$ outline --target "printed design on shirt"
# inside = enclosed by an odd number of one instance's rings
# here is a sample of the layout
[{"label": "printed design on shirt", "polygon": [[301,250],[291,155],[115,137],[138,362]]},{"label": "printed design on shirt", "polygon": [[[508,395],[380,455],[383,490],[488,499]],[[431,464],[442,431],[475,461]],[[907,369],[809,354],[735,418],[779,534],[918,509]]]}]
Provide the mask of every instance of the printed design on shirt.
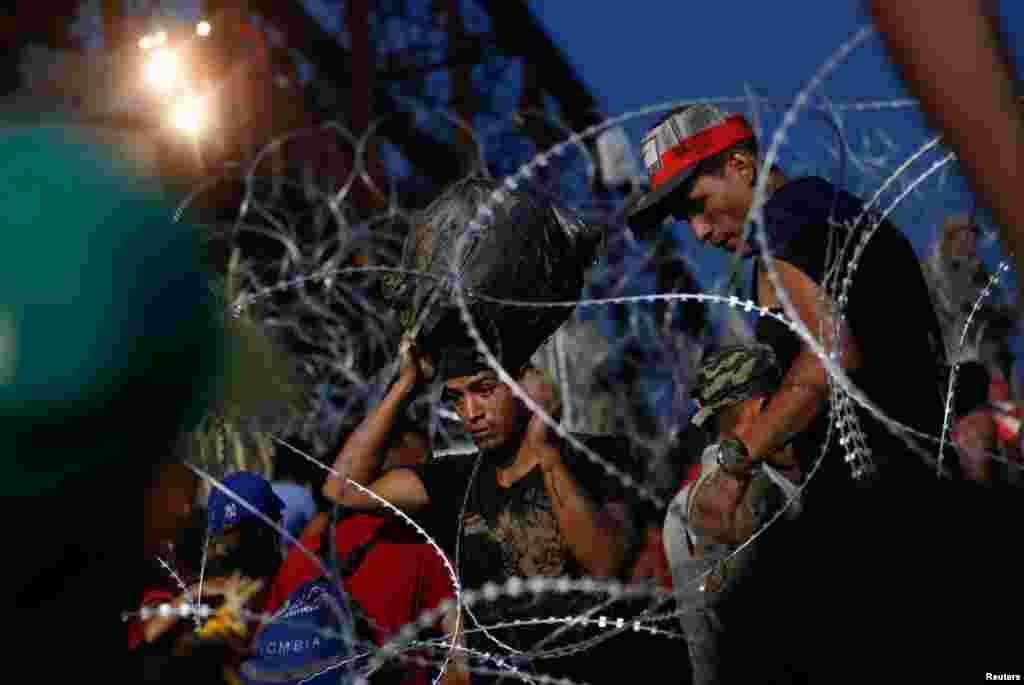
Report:
[{"label": "printed design on shirt", "polygon": [[466,542],[464,563],[484,564],[489,569],[488,580],[496,573],[503,577],[558,576],[569,571],[570,550],[559,532],[557,520],[548,496],[541,486],[524,488],[498,512],[492,526],[479,512],[466,512],[463,521],[463,532]]},{"label": "printed design on shirt", "polygon": [[480,514],[476,512],[467,512],[463,518],[463,534],[465,536],[486,534],[488,530],[487,523],[484,517]]},{"label": "printed design on shirt", "polygon": [[537,576],[560,576],[566,571],[569,552],[560,534],[554,513],[550,508],[544,509],[536,508],[518,514],[506,509],[499,514],[494,533],[495,537],[502,545],[504,553],[507,574],[524,577]]}]

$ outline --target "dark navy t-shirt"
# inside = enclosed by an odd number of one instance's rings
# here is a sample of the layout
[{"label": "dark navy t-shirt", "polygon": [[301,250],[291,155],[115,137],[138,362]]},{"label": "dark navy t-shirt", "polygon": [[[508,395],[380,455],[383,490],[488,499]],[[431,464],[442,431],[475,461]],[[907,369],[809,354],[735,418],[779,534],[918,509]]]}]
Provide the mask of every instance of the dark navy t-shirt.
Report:
[{"label": "dark navy t-shirt", "polygon": [[[862,354],[862,367],[850,377],[865,395],[894,420],[938,437],[943,417],[943,399],[940,379],[945,357],[940,330],[917,257],[905,236],[891,223],[885,220],[870,239],[852,278],[845,309],[846,320]],[[863,202],[822,179],[809,177],[790,180],[772,196],[764,206],[765,229],[773,256],[799,269],[820,287],[828,280],[833,298],[838,296],[855,248],[877,217],[870,215],[863,217]],[[874,460],[883,474],[924,475],[924,461],[862,408],[857,413]],[[784,369],[788,369],[802,345],[798,337],[779,322],[762,316],[757,323],[757,339],[773,346]],[[818,420],[812,430],[796,441],[797,450],[805,461],[819,457],[827,426],[827,414]],[[835,444],[826,458],[831,476],[849,480],[850,469],[841,462],[845,450]],[[938,452],[934,445],[917,441],[934,456]],[[761,264],[759,258],[754,270],[755,301],[757,278]]]}]

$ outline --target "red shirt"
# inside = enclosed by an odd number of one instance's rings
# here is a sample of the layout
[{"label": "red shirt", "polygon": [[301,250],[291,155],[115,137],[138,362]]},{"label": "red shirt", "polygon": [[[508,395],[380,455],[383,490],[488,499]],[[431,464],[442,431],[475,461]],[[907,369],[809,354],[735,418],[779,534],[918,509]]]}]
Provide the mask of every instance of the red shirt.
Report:
[{"label": "red shirt", "polygon": [[660,589],[667,590],[672,590],[672,578],[663,541],[663,531],[661,527],[652,526],[647,529],[645,543],[631,571],[630,582],[640,582],[648,578],[653,578]]},{"label": "red shirt", "polygon": [[[655,579],[657,586],[664,590],[673,590],[673,581],[663,541],[663,528],[656,526],[649,526],[646,532],[646,539],[639,555],[630,573],[630,580],[636,583],[648,578]],[[696,463],[689,468],[685,479],[680,487],[680,491],[687,485],[699,479],[702,464]]]},{"label": "red shirt", "polygon": [[[183,590],[169,572],[160,566],[156,556],[146,562],[147,581],[144,585],[144,591],[137,608],[158,606],[164,603],[174,603],[181,595]],[[173,545],[162,544],[158,554],[188,583],[192,577],[190,570],[176,556]],[[145,641],[143,623],[136,617],[128,622],[128,650],[133,651]],[[182,626],[191,626],[191,620],[180,622],[180,626],[174,626],[173,631],[183,630]]]},{"label": "red shirt", "polygon": [[[161,588],[152,588],[147,590],[144,594],[140,607],[154,607],[164,603],[173,603],[177,596],[171,591]],[[138,618],[134,618],[128,624],[128,635],[129,651],[134,651],[145,639],[143,624]]]},{"label": "red shirt", "polygon": [[[335,536],[338,558],[343,559],[357,546],[367,542],[383,526],[388,526],[378,537],[353,575],[346,580],[345,589],[381,629],[377,636],[378,644],[395,635],[401,627],[416,620],[422,612],[438,607],[445,600],[454,598],[454,586],[445,566],[435,549],[424,542],[422,537],[405,522],[391,515],[358,514],[338,523]],[[293,546],[272,585],[266,600],[265,610],[272,615],[284,604],[289,594],[303,584],[322,576],[321,569],[299,548]],[[424,669],[410,669],[408,676],[403,679],[403,685],[425,685],[431,682],[430,674]],[[312,530],[301,538],[302,546],[313,552],[319,552],[321,538],[318,531]]]},{"label": "red shirt", "polygon": [[[631,580],[637,581],[651,576],[656,580],[659,587],[665,590],[673,590],[673,582],[662,537],[662,528],[651,526],[647,532],[647,539],[633,570]],[[680,487],[680,491],[689,484],[696,481],[700,477],[701,469],[701,462],[690,465],[685,479]]]}]

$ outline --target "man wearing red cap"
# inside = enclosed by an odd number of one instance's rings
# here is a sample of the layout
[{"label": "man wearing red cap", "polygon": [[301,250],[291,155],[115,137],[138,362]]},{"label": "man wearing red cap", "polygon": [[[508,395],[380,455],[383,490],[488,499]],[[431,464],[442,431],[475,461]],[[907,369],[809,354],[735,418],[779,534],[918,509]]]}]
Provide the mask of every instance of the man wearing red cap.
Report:
[{"label": "man wearing red cap", "polygon": [[[653,189],[629,210],[630,226],[642,236],[670,217],[688,222],[699,240],[746,258],[754,256],[753,297],[760,306],[782,313],[782,299],[769,271],[773,271],[800,320],[864,395],[892,419],[923,433],[938,435],[943,421],[943,396],[939,381],[944,355],[941,334],[917,258],[908,240],[896,227],[866,211],[861,201],[821,178],[788,179],[779,168],[762,169],[755,134],[742,116],[731,116],[711,105],[696,105],[677,110],[646,135],[642,152]],[[859,635],[872,634],[873,653],[857,665],[879,664],[886,648],[903,643],[882,639],[877,614],[881,606],[902,606],[885,623],[893,631],[921,630],[920,608],[908,601],[912,596],[889,597],[888,587],[915,588],[914,599],[921,600],[929,593],[920,577],[887,572],[888,584],[874,582],[879,561],[905,555],[909,539],[919,551],[938,549],[939,540],[928,538],[936,528],[935,468],[862,407],[843,415],[842,434],[862,435],[851,440],[829,431],[831,390],[828,372],[811,347],[784,325],[770,317],[758,317],[756,337],[773,348],[784,373],[782,384],[757,419],[719,440],[717,454],[722,467],[737,475],[747,474],[767,456],[792,443],[796,453],[816,459],[828,444],[821,467],[808,482],[806,494],[808,557],[794,562],[817,571],[806,578],[806,625],[811,626],[806,653],[825,666],[845,655],[834,650]],[[759,241],[745,233],[760,173],[769,173],[761,213],[769,257]],[[879,224],[856,263],[850,257],[874,224]],[[869,536],[871,553],[849,541]],[[874,484],[869,496],[851,486],[857,482]],[[922,452],[935,457],[935,447],[924,442]],[[897,658],[904,664],[908,653],[904,645]],[[955,468],[955,460],[947,459],[944,467]]]},{"label": "man wearing red cap", "polygon": [[[923,432],[937,433],[941,425],[942,399],[937,381],[944,356],[939,328],[917,258],[905,237],[891,224],[883,220],[853,270],[851,246],[839,253],[840,246],[857,245],[876,220],[858,199],[820,178],[787,179],[776,166],[769,171],[762,213],[770,260],[763,254],[760,243],[744,232],[755,201],[755,188],[760,170],[757,139],[742,115],[729,116],[711,105],[682,108],[653,129],[644,140],[643,151],[653,188],[631,211],[630,224],[640,232],[649,231],[669,216],[689,222],[699,240],[743,257],[758,256],[754,266],[754,299],[763,307],[782,311],[781,299],[765,265],[771,267],[805,327],[815,335],[821,330],[839,330],[838,341],[819,336],[820,345],[833,354],[860,389],[890,417]],[[733,470],[742,470],[823,423],[829,396],[828,374],[815,353],[788,329],[767,317],[757,323],[757,338],[773,346],[787,374],[779,394],[768,407],[762,420],[732,443]],[[859,423],[868,436],[867,450],[850,462],[854,479],[865,478],[877,469],[906,475],[923,460],[910,454],[902,442],[864,412]],[[886,309],[898,314],[906,329],[897,337],[883,315]],[[835,296],[844,315],[836,319],[834,310],[821,304],[826,294]],[[893,387],[889,363],[900,368],[902,383]]]}]

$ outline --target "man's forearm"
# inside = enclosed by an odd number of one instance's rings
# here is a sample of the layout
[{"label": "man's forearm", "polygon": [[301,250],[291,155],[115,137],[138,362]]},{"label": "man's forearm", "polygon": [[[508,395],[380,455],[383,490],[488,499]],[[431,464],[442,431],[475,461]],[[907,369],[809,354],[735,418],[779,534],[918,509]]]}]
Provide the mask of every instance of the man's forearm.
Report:
[{"label": "man's forearm", "polygon": [[596,505],[586,496],[562,461],[558,459],[551,467],[544,469],[544,484],[553,503],[560,530],[577,560],[593,575],[610,577],[618,574],[624,558],[625,548],[625,534],[623,522],[618,520],[607,511]]},{"label": "man's forearm", "polygon": [[[743,441],[752,459],[765,459],[773,464],[771,456],[780,452],[797,435],[805,431],[820,414],[827,403],[829,389],[825,372],[812,352],[804,348],[798,355],[778,390],[758,417],[747,427],[737,432],[737,436]],[[784,467],[792,465],[787,462],[773,465]]]},{"label": "man's forearm", "polygon": [[377,406],[370,412],[344,444],[334,463],[334,470],[344,478],[331,475],[323,485],[323,495],[329,499],[336,500],[340,498],[345,488],[344,476],[362,485],[368,485],[378,476],[384,457],[383,448],[393,428],[398,417],[415,390],[415,383],[400,377]]}]

